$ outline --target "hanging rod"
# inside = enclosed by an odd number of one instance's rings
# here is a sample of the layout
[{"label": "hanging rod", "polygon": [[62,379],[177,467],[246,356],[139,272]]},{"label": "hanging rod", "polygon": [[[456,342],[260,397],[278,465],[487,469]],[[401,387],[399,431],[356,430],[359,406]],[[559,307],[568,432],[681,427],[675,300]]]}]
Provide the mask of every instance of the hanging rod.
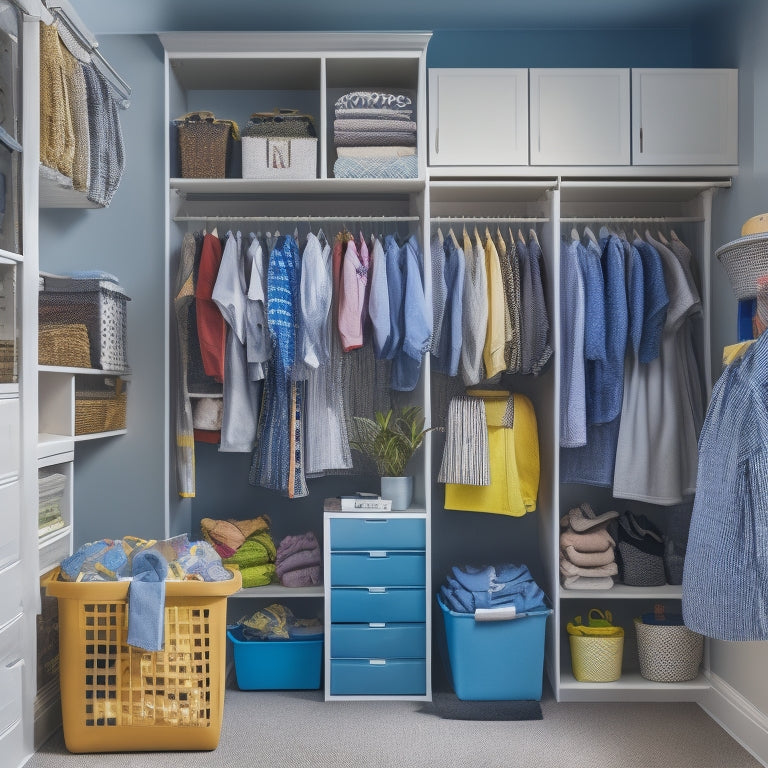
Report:
[{"label": "hanging rod", "polygon": [[131,97],[132,91],[130,87],[126,82],[103,56],[98,48],[98,43],[87,36],[82,30],[79,24],[69,16],[66,10],[60,6],[48,7],[55,19],[59,20],[66,25],[67,29],[74,35],[79,43],[90,53],[92,57],[98,60],[96,64],[105,67],[114,82],[112,83],[126,100]]},{"label": "hanging rod", "polygon": [[229,221],[284,222],[316,222],[345,221],[386,222],[404,222],[421,221],[419,216],[375,216],[357,215],[341,216],[337,215],[321,216],[317,215],[311,216],[214,216],[199,215],[197,216],[176,216],[172,219],[177,222],[190,221]]},{"label": "hanging rod", "polygon": [[579,217],[560,217],[558,222],[563,223],[611,222],[639,223],[643,222],[654,223],[699,223],[706,220],[702,217],[678,217],[656,216],[627,217],[617,216],[609,216],[587,217],[577,216]]},{"label": "hanging rod", "polygon": [[465,216],[443,217],[430,217],[430,223],[449,222],[482,222],[505,223],[545,223],[552,220],[547,217],[499,217]]}]

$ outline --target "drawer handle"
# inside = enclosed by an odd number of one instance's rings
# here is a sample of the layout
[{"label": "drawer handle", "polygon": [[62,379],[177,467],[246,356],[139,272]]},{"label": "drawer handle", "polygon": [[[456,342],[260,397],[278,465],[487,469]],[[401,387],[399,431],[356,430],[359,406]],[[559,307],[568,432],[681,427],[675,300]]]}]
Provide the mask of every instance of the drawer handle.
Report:
[{"label": "drawer handle", "polygon": [[368,590],[370,594],[385,594],[388,590],[384,587],[369,587]]},{"label": "drawer handle", "polygon": [[386,623],[382,622],[369,622],[368,626],[370,627],[368,628],[384,628],[386,627]]},{"label": "drawer handle", "polygon": [[389,554],[385,551],[370,551],[369,553],[369,557],[372,558],[387,558]]},{"label": "drawer handle", "polygon": [[385,524],[389,522],[387,519],[383,519],[376,518],[372,519],[365,519],[364,522],[366,523]]},{"label": "drawer handle", "polygon": [[369,661],[369,665],[373,665],[382,666],[386,665],[386,660],[384,659],[370,659]]},{"label": "drawer handle", "polygon": [[11,662],[6,665],[6,669],[11,670],[15,669],[20,666],[24,664],[24,658],[19,658]]}]

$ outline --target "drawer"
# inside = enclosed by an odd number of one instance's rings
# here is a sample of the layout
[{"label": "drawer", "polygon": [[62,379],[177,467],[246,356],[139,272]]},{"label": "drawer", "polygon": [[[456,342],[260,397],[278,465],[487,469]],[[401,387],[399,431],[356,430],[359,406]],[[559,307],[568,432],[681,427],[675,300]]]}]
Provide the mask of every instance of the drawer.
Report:
[{"label": "drawer", "polygon": [[333,659],[330,663],[330,694],[335,695],[426,695],[426,663],[424,659]]},{"label": "drawer", "polygon": [[71,554],[70,535],[68,530],[65,534],[59,531],[59,538],[54,536],[41,542],[39,549],[39,570],[40,574],[44,574],[60,564],[66,558]]},{"label": "drawer", "polygon": [[363,550],[424,549],[426,545],[426,524],[424,518],[331,518],[330,523],[330,550]]},{"label": "drawer", "polygon": [[23,667],[22,650],[23,646],[22,637],[22,617],[20,616],[0,631],[0,734],[20,720],[22,712],[22,673]]},{"label": "drawer", "polygon": [[367,624],[335,624],[331,626],[330,639],[331,644],[330,653],[332,658],[385,658],[389,659],[408,658],[424,658],[426,654],[426,626],[422,623],[371,623]]},{"label": "drawer", "polygon": [[22,612],[22,565],[18,561],[0,570],[0,626],[5,625]]},{"label": "drawer", "polygon": [[13,397],[11,398],[0,398],[0,482],[18,476],[20,464],[19,458],[20,452],[19,426],[20,422],[19,411],[19,398]]},{"label": "drawer", "polygon": [[336,586],[424,586],[426,582],[426,567],[425,554],[421,552],[396,552],[374,551],[355,553],[335,553],[331,555],[331,585]]},{"label": "drawer", "polygon": [[4,732],[0,732],[0,753],[10,766],[22,765],[27,756],[24,743],[24,730],[20,719],[12,727]]},{"label": "drawer", "polygon": [[349,622],[353,623],[374,622],[424,622],[426,618],[426,589],[402,587],[333,587],[331,591],[331,622]]},{"label": "drawer", "polygon": [[19,560],[20,552],[20,532],[21,524],[20,501],[20,493],[18,480],[0,486],[0,529],[3,533],[0,537],[0,569]]}]

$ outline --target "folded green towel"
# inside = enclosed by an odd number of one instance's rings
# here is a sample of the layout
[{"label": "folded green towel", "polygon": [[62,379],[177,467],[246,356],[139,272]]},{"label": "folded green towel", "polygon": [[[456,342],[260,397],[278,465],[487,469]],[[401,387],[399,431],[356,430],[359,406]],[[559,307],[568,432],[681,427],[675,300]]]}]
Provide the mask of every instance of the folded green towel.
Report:
[{"label": "folded green towel", "polygon": [[275,571],[275,566],[271,563],[257,565],[240,568],[242,579],[242,586],[245,588],[268,585],[272,582]]},{"label": "folded green towel", "polygon": [[229,564],[238,566],[242,570],[247,567],[252,566],[275,562],[276,554],[276,548],[273,540],[271,536],[268,532],[261,532],[248,537],[232,556],[222,561],[225,565]]}]

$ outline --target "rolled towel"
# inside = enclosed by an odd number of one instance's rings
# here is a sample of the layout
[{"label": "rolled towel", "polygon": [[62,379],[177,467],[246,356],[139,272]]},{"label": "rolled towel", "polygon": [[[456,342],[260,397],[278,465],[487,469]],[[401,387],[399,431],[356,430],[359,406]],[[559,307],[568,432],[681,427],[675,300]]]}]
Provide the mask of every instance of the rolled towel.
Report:
[{"label": "rolled towel", "polygon": [[266,564],[275,562],[275,546],[270,534],[267,532],[262,532],[247,538],[244,542],[237,550],[234,555],[223,560],[225,565],[235,565],[242,569],[247,567]]},{"label": "rolled towel", "polygon": [[614,510],[605,512],[598,515],[587,502],[584,502],[577,507],[570,509],[568,515],[569,522],[572,529],[580,533],[589,530],[593,530],[599,526],[606,525],[609,521],[618,517],[619,513]]},{"label": "rolled towel", "polygon": [[271,522],[268,516],[263,515],[253,519],[245,520],[236,520],[232,519],[222,520],[203,518],[200,523],[202,536],[211,543],[222,558],[232,557],[249,536],[268,530]]},{"label": "rolled towel", "polygon": [[311,531],[300,535],[289,535],[284,537],[280,542],[277,548],[276,555],[276,563],[279,563],[287,557],[301,551],[319,549],[319,543],[314,533]]},{"label": "rolled towel", "polygon": [[592,578],[597,577],[618,575],[618,565],[614,562],[602,566],[587,568],[575,565],[568,560],[561,556],[560,561],[560,572],[566,576],[583,576]]},{"label": "rolled towel", "polygon": [[156,550],[148,549],[137,553],[133,558],[132,567],[133,579],[129,587],[128,608],[128,625],[127,644],[149,651],[159,651],[163,648],[164,634],[165,580],[168,568],[166,559]]},{"label": "rolled towel", "polygon": [[580,552],[572,546],[568,546],[561,550],[562,553],[572,564],[583,567],[593,567],[605,565],[615,561],[615,552],[614,548],[610,547],[603,552]]},{"label": "rolled towel", "polygon": [[563,583],[563,587],[569,589],[581,589],[604,590],[611,589],[614,584],[612,577],[599,577],[569,576],[564,579]]},{"label": "rolled towel", "polygon": [[240,571],[242,579],[242,586],[245,588],[260,586],[266,586],[272,582],[275,571],[275,566],[271,563],[265,563],[265,564],[241,567]]},{"label": "rolled towel", "polygon": [[572,545],[577,551],[584,553],[589,552],[602,552],[611,547],[615,547],[616,543],[606,529],[593,530],[582,533],[577,533],[569,528],[561,533],[560,538],[560,545],[562,549]]}]

